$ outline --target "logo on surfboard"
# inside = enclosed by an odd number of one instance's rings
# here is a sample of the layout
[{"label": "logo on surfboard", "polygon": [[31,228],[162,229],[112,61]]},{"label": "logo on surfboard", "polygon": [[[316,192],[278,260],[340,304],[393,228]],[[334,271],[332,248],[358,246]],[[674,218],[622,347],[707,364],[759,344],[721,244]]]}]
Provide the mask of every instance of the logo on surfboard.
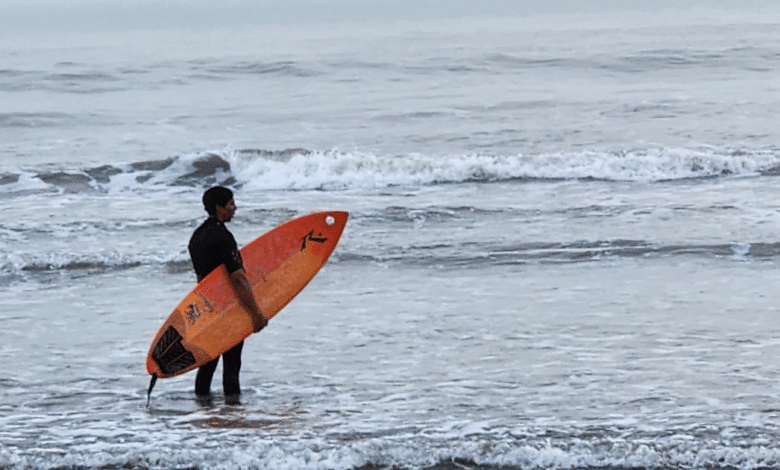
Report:
[{"label": "logo on surfboard", "polygon": [[307,241],[318,243],[324,243],[329,239],[326,237],[314,237],[314,229],[307,234],[307,235],[302,238],[302,244],[301,251],[306,250]]},{"label": "logo on surfboard", "polygon": [[190,304],[187,308],[185,312],[187,318],[190,325],[194,325],[196,320],[202,315],[201,311],[206,311],[204,312],[210,313],[214,312],[214,308],[210,304],[208,300],[201,294],[199,292],[198,296],[199,295],[203,302],[201,306],[199,307],[197,302]]}]

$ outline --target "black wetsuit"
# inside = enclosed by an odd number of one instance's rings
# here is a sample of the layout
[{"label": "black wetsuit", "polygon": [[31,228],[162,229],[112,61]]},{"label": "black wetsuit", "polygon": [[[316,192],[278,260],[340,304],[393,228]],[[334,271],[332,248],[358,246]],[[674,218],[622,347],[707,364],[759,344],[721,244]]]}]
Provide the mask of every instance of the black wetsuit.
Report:
[{"label": "black wetsuit", "polygon": [[[224,224],[215,218],[210,217],[194,232],[190,240],[188,247],[193,266],[200,281],[220,265],[224,264],[229,274],[243,268],[243,262],[234,237],[227,229]],[[239,376],[241,365],[242,342],[223,354],[223,388],[225,396],[240,395],[240,390]],[[195,393],[201,396],[210,394],[210,385],[219,360],[217,358],[198,369],[195,385]]]}]

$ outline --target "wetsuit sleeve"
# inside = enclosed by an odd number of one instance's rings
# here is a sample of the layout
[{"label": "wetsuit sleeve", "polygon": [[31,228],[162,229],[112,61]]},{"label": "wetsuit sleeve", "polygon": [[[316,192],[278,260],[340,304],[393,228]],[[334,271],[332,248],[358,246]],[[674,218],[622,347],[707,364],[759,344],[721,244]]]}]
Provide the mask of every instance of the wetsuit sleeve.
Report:
[{"label": "wetsuit sleeve", "polygon": [[243,261],[234,238],[230,234],[226,234],[225,238],[219,245],[220,254],[228,273],[230,274],[240,269],[243,269]]}]

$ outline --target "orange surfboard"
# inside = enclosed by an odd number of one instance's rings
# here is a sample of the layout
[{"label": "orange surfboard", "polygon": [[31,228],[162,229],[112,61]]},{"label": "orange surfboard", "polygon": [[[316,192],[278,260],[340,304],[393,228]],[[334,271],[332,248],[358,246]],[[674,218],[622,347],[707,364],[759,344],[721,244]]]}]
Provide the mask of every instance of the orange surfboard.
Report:
[{"label": "orange surfboard", "polygon": [[[149,395],[157,377],[166,378],[182,374],[203,365],[224,353],[253,333],[251,317],[244,309],[234,293],[226,269],[223,265],[213,271],[196,286],[173,311],[160,329],[150,347],[146,361],[147,370],[152,376]],[[291,220],[264,234],[240,250],[248,279],[263,314],[269,320],[291,301],[319,271],[335,248],[347,222],[348,212],[330,211],[314,213]]]}]

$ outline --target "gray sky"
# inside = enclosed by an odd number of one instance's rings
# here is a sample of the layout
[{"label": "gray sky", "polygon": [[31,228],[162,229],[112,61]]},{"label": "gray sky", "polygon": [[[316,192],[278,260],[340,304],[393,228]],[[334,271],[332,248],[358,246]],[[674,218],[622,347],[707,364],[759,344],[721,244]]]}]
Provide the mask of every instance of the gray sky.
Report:
[{"label": "gray sky", "polygon": [[528,16],[535,14],[590,13],[625,11],[650,11],[697,7],[742,10],[776,6],[777,0],[645,0],[406,0],[3,0],[0,4],[0,27],[5,34],[45,31],[136,29],[223,27],[272,24],[340,22],[382,22],[426,20],[492,16],[497,17]]}]

